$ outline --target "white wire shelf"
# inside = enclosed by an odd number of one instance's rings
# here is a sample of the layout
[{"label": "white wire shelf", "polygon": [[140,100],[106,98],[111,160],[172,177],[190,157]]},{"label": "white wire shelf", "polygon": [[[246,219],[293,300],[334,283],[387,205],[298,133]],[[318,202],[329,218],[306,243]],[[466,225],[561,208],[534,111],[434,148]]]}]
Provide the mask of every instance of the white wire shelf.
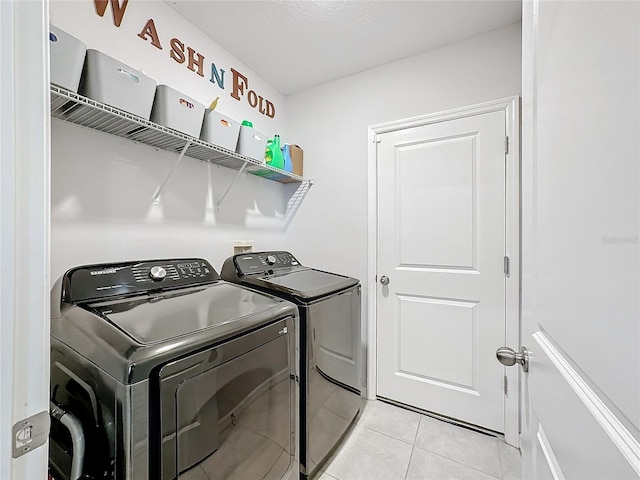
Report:
[{"label": "white wire shelf", "polygon": [[183,151],[188,142],[188,146],[183,155],[236,170],[242,170],[257,176],[281,183],[297,182],[312,185],[315,181],[264,164],[252,158],[244,156],[219,146],[211,144],[173,129],[168,128],[114,107],[93,100],[55,85],[51,85],[51,116],[72,123],[179,154]]}]

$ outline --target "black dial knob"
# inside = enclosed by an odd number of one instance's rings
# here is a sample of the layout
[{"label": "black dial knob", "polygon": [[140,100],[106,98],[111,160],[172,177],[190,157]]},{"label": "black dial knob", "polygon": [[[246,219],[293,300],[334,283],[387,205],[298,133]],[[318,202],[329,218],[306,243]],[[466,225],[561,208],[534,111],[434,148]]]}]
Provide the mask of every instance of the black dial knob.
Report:
[{"label": "black dial knob", "polygon": [[152,280],[157,281],[161,281],[166,277],[167,273],[166,269],[160,266],[155,266],[150,269],[150,271],[149,275]]},{"label": "black dial knob", "polygon": [[266,259],[267,264],[269,265],[273,265],[277,262],[277,258],[276,257],[272,255],[268,255]]}]

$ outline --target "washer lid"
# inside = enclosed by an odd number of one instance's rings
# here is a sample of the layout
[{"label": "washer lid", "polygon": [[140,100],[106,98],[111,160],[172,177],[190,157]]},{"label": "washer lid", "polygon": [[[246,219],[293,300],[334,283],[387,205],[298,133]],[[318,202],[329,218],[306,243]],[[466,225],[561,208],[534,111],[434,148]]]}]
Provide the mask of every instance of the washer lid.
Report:
[{"label": "washer lid", "polygon": [[341,275],[303,267],[289,272],[248,279],[246,276],[244,280],[257,285],[261,285],[275,292],[279,292],[291,295],[304,300],[309,300],[327,295],[347,289],[356,285],[360,282],[357,279]]},{"label": "washer lid", "polygon": [[351,288],[359,284],[359,280],[351,277],[302,266],[298,260],[290,253],[285,251],[267,251],[263,252],[240,254],[227,258],[223,265],[221,276],[225,280],[241,284],[254,286],[261,290],[274,293],[294,301],[307,302]]},{"label": "washer lid", "polygon": [[131,384],[148,378],[153,369],[170,361],[211,346],[247,334],[286,317],[297,318],[299,314],[295,305],[280,298],[257,292],[241,286],[219,282],[203,287],[191,287],[178,290],[152,293],[132,297],[68,306],[61,317],[52,317],[51,327],[52,349],[70,348],[124,384]]},{"label": "washer lid", "polygon": [[189,288],[112,301],[91,303],[84,306],[85,309],[98,315],[125,333],[139,344],[153,344],[193,334],[202,330],[210,330],[212,339],[216,337],[218,332],[226,332],[234,328],[233,323],[241,322],[245,318],[268,310],[279,304],[279,300],[223,282],[202,288]]}]

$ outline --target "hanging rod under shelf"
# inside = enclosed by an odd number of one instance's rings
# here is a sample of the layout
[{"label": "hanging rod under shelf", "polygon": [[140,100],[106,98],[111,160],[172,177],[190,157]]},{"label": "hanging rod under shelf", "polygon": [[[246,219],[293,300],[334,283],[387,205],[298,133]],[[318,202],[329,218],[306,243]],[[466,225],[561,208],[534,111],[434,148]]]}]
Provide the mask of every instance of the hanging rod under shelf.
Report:
[{"label": "hanging rod under shelf", "polygon": [[191,142],[184,155],[236,170],[242,169],[254,175],[282,183],[295,182],[307,183],[311,186],[315,181],[264,164],[255,159],[240,154],[155,123],[127,112],[93,100],[55,85],[51,85],[51,113],[52,117],[155,147],[175,153],[180,153],[187,142]]}]

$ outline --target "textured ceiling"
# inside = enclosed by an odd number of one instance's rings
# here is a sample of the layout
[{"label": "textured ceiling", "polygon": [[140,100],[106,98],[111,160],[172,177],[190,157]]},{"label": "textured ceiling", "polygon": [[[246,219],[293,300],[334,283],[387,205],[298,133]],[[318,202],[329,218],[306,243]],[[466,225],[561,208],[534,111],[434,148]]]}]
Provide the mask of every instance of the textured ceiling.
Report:
[{"label": "textured ceiling", "polygon": [[280,1],[271,0],[251,1],[232,1],[164,0],[167,4],[258,74],[281,93],[287,95],[335,79],[407,57],[520,21],[521,15],[521,0],[487,1],[483,0],[373,1],[352,0]]}]

